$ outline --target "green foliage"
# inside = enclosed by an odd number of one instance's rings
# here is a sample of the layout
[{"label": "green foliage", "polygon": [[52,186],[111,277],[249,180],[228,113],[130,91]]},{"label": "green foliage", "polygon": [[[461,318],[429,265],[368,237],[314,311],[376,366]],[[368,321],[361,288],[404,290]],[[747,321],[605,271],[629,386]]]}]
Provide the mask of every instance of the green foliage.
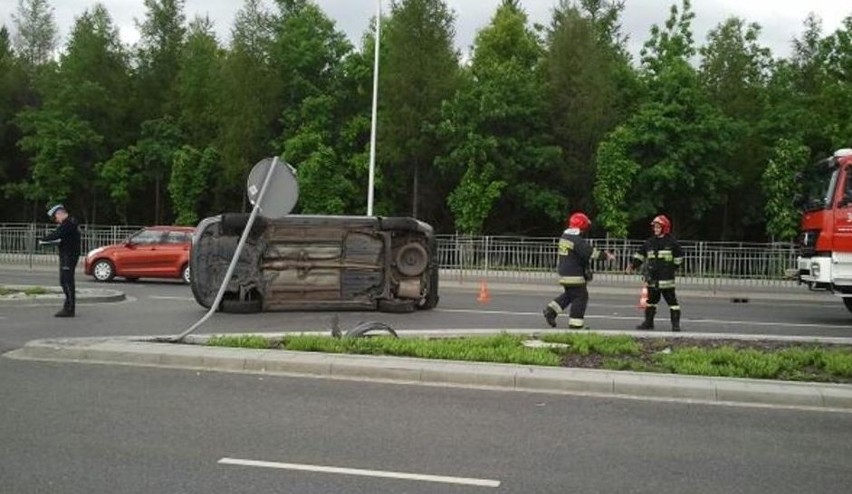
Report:
[{"label": "green foliage", "polygon": [[780,139],[776,142],[771,158],[765,169],[762,179],[763,192],[766,197],[765,212],[767,219],[766,227],[767,233],[771,238],[781,240],[793,240],[797,234],[800,217],[799,209],[795,206],[796,199],[802,196],[802,185],[799,180],[809,155],[809,149],[796,140]]},{"label": "green foliage", "polygon": [[[501,1],[462,63],[453,43],[455,17],[445,0],[393,0],[382,24],[375,210],[382,215],[410,214],[433,224],[438,232],[553,235],[569,210],[584,209],[612,236],[646,235],[648,216],[662,212],[672,215],[678,237],[754,241],[793,238],[797,219],[791,207],[794,166],[814,161],[852,143],[852,15],[827,34],[816,17],[808,16],[788,58],[776,60],[761,42],[762,28],[743,19],[729,18],[711,30],[703,45],[693,40],[691,2],[679,0],[648,35],[638,66],[633,66],[620,25],[625,2],[617,0],[560,0],[546,28],[529,24],[521,1]],[[366,200],[375,24],[366,30],[356,50],[314,0],[276,0],[267,11],[262,0],[245,0],[234,21],[230,45],[220,46],[209,18],[184,19],[185,0],[145,0],[138,44],[125,46],[106,8],[97,4],[81,10],[62,50],[58,50],[52,9],[46,0],[19,0],[11,31],[0,28],[0,220],[15,221],[39,219],[44,201],[66,200],[83,221],[105,223],[193,222],[195,217],[247,208],[244,186],[249,169],[262,158],[282,154],[297,169],[302,193],[297,212],[363,214]],[[217,155],[217,164],[202,165],[202,156]]]},{"label": "green foliage", "polygon": [[58,42],[58,31],[53,14],[53,7],[45,0],[18,0],[18,8],[16,13],[12,15],[12,20],[15,27],[15,33],[14,43],[18,53],[26,65],[30,67],[36,67],[49,62]]},{"label": "green foliage", "polygon": [[619,127],[609,135],[607,139],[601,142],[596,157],[596,165],[597,173],[594,191],[594,195],[598,209],[597,221],[603,226],[608,234],[617,237],[627,237],[630,219],[630,205],[626,199],[641,166],[631,159],[628,147],[635,141],[629,128]]},{"label": "green foliage", "polygon": [[593,353],[606,356],[627,355],[635,355],[639,353],[641,349],[639,344],[632,337],[623,335],[615,336],[608,336],[595,333],[549,333],[541,335],[541,340],[546,342],[567,344],[569,346],[568,351],[582,355],[588,355]]},{"label": "green foliage", "polygon": [[189,146],[184,146],[174,153],[172,171],[168,187],[176,215],[175,224],[182,225],[195,225],[199,219],[199,206],[211,181],[213,172],[216,168],[219,161],[218,153],[213,148],[207,148],[202,151],[197,150]]},{"label": "green foliage", "polygon": [[[852,350],[845,348],[824,348],[813,346],[793,346],[775,350],[739,349],[727,345],[716,348],[694,346],[682,347],[665,352],[659,351],[666,345],[665,341],[638,339],[624,335],[612,336],[595,333],[559,333],[542,335],[542,341],[569,345],[566,349],[525,348],[522,344],[527,336],[503,333],[493,336],[425,339],[421,338],[396,338],[381,336],[362,338],[337,338],[316,334],[306,334],[284,337],[281,341],[257,335],[236,335],[212,337],[207,345],[249,348],[278,348],[295,351],[398,356],[431,359],[505,363],[529,365],[560,366],[565,356],[601,356],[603,368],[644,372],[660,372],[689,375],[810,381],[834,381],[852,378]],[[648,354],[648,349],[657,347],[657,351]]]},{"label": "green foliage", "polygon": [[522,337],[504,334],[498,336],[477,338],[445,338],[428,340],[420,339],[400,339],[388,337],[350,338],[337,339],[324,336],[299,336],[285,337],[283,347],[288,350],[336,353],[348,353],[372,355],[382,355],[433,359],[554,366],[559,365],[560,357],[549,350],[524,348],[521,344]]},{"label": "green foliage", "polygon": [[454,16],[443,0],[393,0],[390,7],[390,15],[382,25],[379,112],[377,147],[377,165],[383,169],[383,187],[375,191],[381,202],[392,204],[389,213],[400,214],[407,213],[430,221],[439,214],[442,206],[438,200],[421,201],[421,182],[429,184],[436,199],[446,197],[446,191],[439,188],[441,181],[432,166],[441,149],[433,130],[439,121],[442,102],[450,98],[458,86],[459,77],[458,54],[453,47],[454,31]]},{"label": "green foliage", "polygon": [[222,347],[230,347],[256,349],[265,349],[275,347],[275,343],[266,337],[259,335],[214,335],[207,342],[207,346]]}]

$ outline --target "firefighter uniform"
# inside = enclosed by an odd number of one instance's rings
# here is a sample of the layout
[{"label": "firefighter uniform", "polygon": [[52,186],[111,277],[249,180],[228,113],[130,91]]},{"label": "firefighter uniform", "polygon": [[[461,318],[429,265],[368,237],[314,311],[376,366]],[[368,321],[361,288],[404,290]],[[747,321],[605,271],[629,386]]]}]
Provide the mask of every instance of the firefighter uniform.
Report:
[{"label": "firefighter uniform", "polygon": [[543,313],[548,324],[552,327],[556,327],[556,317],[570,305],[569,318],[569,329],[580,329],[584,327],[584,316],[588,303],[589,296],[586,283],[592,279],[590,262],[601,258],[607,254],[592,247],[590,243],[582,237],[581,233],[591,226],[589,219],[583,213],[576,213],[570,217],[568,224],[569,228],[564,231],[559,241],[558,248],[558,265],[559,283],[563,288],[563,293],[548,304]]},{"label": "firefighter uniform", "polygon": [[654,319],[660,299],[664,298],[670,310],[670,317],[673,331],[680,331],[681,309],[676,296],[675,287],[675,274],[683,262],[683,251],[677,240],[670,234],[671,224],[667,217],[661,215],[654,218],[651,224],[655,227],[655,235],[645,241],[640,250],[636,252],[631,260],[633,270],[644,264],[644,276],[648,290],[648,297],[644,315],[644,321],[636,328],[645,330],[654,328]]}]

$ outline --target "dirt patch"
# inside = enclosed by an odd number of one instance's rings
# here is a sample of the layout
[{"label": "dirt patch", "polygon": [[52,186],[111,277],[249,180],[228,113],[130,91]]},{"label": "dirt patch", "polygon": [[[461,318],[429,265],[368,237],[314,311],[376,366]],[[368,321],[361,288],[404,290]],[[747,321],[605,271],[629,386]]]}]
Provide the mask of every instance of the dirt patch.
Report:
[{"label": "dirt patch", "polygon": [[[774,353],[787,349],[811,350],[816,349],[825,351],[836,350],[852,352],[852,345],[822,344],[802,342],[788,342],[772,340],[708,339],[659,337],[660,338],[636,338],[635,341],[641,346],[638,354],[628,355],[606,356],[594,353],[583,355],[569,352],[565,354],[562,366],[576,368],[629,370],[666,373],[670,372],[660,365],[660,356],[688,348],[696,348],[708,351],[726,347],[738,350],[753,350],[766,353]],[[852,383],[852,377],[827,376],[821,369],[806,367],[793,374],[777,376],[781,379],[844,383]]]}]

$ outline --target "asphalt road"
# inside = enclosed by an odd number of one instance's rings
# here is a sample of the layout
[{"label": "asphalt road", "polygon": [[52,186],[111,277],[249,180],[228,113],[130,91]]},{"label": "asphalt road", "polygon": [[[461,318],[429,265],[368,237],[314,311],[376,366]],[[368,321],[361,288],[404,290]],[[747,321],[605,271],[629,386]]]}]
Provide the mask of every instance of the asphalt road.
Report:
[{"label": "asphalt road", "polygon": [[[17,348],[33,339],[56,337],[179,334],[204,316],[206,311],[194,301],[189,287],[175,281],[154,281],[99,283],[78,275],[78,286],[119,290],[126,293],[128,300],[118,303],[81,304],[75,319],[57,319],[52,317],[60,303],[0,305],[0,350]],[[680,295],[685,330],[694,332],[847,337],[852,335],[852,316],[838,299],[830,296],[807,301],[786,299],[783,294],[776,294],[773,299],[753,298],[747,303],[735,303],[724,297],[711,298]],[[343,312],[336,314],[343,328],[368,320],[382,321],[397,329],[423,330],[458,329],[527,329],[531,331],[547,328],[539,311],[559,290],[490,290],[491,299],[488,304],[477,303],[477,287],[475,283],[465,287],[441,288],[441,301],[437,309],[401,315],[375,312]],[[199,333],[301,331],[329,331],[333,314],[316,312],[295,312],[240,315],[218,313],[198,329]],[[593,286],[591,300],[586,316],[587,327],[600,331],[633,329],[641,320],[641,311],[636,308],[638,293],[596,293]],[[0,269],[0,284],[57,285],[56,274],[47,270],[33,271]],[[663,304],[657,318],[658,330],[669,330],[668,311]],[[567,327],[567,321],[560,315],[560,327]]]},{"label": "asphalt road", "polygon": [[487,493],[776,493],[847,493],[852,479],[852,414],[705,405],[296,378],[65,363],[42,363],[0,359],[0,484],[3,492],[87,494],[108,493]]},{"label": "asphalt road", "polygon": [[[23,361],[0,358],[0,492],[89,494],[138,493],[539,493],[847,493],[852,479],[852,414],[775,408],[746,407],[407,385],[135,367]],[[171,334],[187,328],[205,313],[191,298],[189,288],[173,281],[107,284],[128,294],[126,302],[80,305],[75,319],[53,319],[58,304],[0,306],[0,352],[18,347],[31,339],[53,337]],[[782,299],[733,304],[723,299],[682,299],[689,330],[847,336],[849,315],[837,300],[802,303]],[[412,314],[340,313],[341,325],[363,320],[380,320],[402,329],[469,328],[544,328],[539,309],[553,293],[493,290],[489,305],[477,304],[474,288],[443,290],[440,309]],[[273,313],[242,316],[218,314],[200,332],[327,329],[330,313]],[[630,295],[595,295],[587,315],[594,329],[631,328],[640,316]],[[0,284],[56,285],[54,272],[0,270]],[[105,287],[80,277],[80,286]]]}]

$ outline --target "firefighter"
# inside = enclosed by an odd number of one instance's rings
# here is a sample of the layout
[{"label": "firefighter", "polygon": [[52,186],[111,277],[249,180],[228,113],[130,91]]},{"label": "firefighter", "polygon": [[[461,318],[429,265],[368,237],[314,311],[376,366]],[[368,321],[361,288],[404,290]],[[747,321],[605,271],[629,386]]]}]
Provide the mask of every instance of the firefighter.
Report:
[{"label": "firefighter", "polygon": [[542,312],[548,325],[555,328],[557,315],[570,305],[569,324],[569,329],[582,329],[584,325],[584,316],[589,298],[587,284],[592,278],[590,262],[604,257],[610,261],[615,258],[611,253],[600,251],[594,248],[581,235],[589,230],[591,222],[587,215],[581,212],[576,212],[570,216],[567,222],[567,228],[561,236],[558,246],[558,266],[559,282],[563,289],[563,293],[548,304]]},{"label": "firefighter", "polygon": [[644,313],[644,320],[636,329],[649,330],[654,329],[654,319],[657,309],[657,304],[662,296],[669,307],[672,331],[680,331],[681,309],[678,303],[675,291],[675,273],[682,264],[683,260],[683,251],[679,243],[671,234],[671,221],[664,215],[657,215],[651,222],[653,236],[646,240],[639,251],[635,253],[626,271],[630,273],[644,263],[644,277],[648,290],[647,304]]}]

